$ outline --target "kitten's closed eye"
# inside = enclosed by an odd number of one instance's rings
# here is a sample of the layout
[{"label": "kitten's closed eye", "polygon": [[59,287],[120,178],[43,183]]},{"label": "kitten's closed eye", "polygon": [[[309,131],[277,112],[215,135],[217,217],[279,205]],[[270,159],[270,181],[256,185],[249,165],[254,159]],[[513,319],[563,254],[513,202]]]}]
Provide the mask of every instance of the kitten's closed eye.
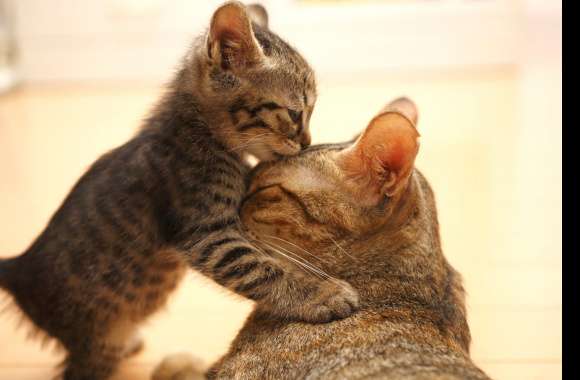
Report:
[{"label": "kitten's closed eye", "polygon": [[246,8],[238,2],[228,2],[223,11],[214,13],[208,33],[206,45],[208,73],[205,86],[208,90],[208,109],[216,109],[215,101],[222,102],[229,114],[218,115],[222,129],[218,134],[230,151],[252,155],[262,161],[268,161],[284,156],[293,156],[310,145],[309,122],[316,98],[316,83],[313,71],[301,55],[284,41],[269,30],[267,15],[263,7],[255,5]]},{"label": "kitten's closed eye", "polygon": [[268,160],[283,156],[294,155],[310,145],[310,136],[308,128],[308,118],[305,118],[304,111],[286,107],[273,100],[261,98],[256,99],[248,98],[239,98],[229,107],[229,116],[235,130],[240,133],[241,140],[238,144],[246,148],[248,152],[262,160]]}]

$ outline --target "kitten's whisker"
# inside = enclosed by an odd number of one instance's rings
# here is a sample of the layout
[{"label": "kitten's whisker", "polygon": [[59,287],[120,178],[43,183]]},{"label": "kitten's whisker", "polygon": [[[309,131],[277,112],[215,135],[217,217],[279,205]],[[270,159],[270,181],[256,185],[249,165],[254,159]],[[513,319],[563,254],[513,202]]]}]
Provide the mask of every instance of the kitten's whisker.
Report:
[{"label": "kitten's whisker", "polygon": [[246,148],[246,147],[251,146],[253,141],[261,137],[269,135],[273,135],[274,134],[270,132],[266,132],[254,136],[248,139],[248,140],[241,144],[231,149],[231,151],[235,151]]},{"label": "kitten's whisker", "polygon": [[[274,134],[271,132],[265,132],[253,136],[249,138],[246,142],[248,142],[254,140],[263,136],[272,135]],[[247,134],[243,136],[251,136],[251,134]],[[238,136],[240,135],[236,135],[234,136]]]},{"label": "kitten's whisker", "polygon": [[257,143],[251,143],[247,144],[241,144],[229,150],[231,152],[235,152],[249,148],[254,146],[258,146],[261,144]]},{"label": "kitten's whisker", "polygon": [[229,152],[237,152],[256,146],[260,145],[256,143],[256,144],[239,145],[234,148],[230,149]]}]

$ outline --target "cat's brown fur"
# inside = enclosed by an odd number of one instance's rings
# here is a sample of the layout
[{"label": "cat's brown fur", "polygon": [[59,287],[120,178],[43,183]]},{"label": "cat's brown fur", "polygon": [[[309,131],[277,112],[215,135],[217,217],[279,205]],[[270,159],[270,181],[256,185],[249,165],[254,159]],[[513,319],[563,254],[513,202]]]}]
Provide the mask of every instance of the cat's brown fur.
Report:
[{"label": "cat's brown fur", "polygon": [[314,74],[304,59],[286,43],[266,28],[267,17],[252,23],[247,9],[241,3],[231,2],[217,8],[207,34],[196,41],[162,100],[142,129],[132,140],[101,157],[79,180],[42,233],[22,255],[8,260],[0,260],[0,286],[11,294],[16,304],[37,328],[58,341],[68,352],[63,375],[66,380],[95,380],[108,378],[121,360],[139,347],[139,340],[135,338],[137,327],[164,303],[188,267],[194,268],[236,293],[262,303],[272,313],[286,319],[324,322],[351,314],[357,306],[358,296],[350,286],[307,276],[285,262],[264,254],[247,239],[240,227],[238,209],[246,188],[244,180],[249,169],[244,162],[245,155],[252,154],[263,160],[297,153],[310,143],[308,124],[316,96]]},{"label": "cat's brown fur", "polygon": [[[441,248],[435,202],[432,190],[423,175],[412,166],[418,149],[417,133],[414,126],[418,115],[412,102],[399,98],[373,120],[355,144],[329,145],[310,148],[299,156],[286,159],[281,162],[262,165],[256,171],[241,212],[243,222],[264,245],[277,247],[281,252],[311,263],[335,277],[350,282],[361,295],[361,309],[349,318],[322,325],[282,321],[272,317],[258,306],[248,319],[226,355],[207,372],[207,378],[215,379],[489,379],[469,357],[470,337],[460,276],[447,262]],[[170,378],[173,369],[183,368],[183,362],[166,361],[153,378],[180,380],[199,378],[200,373],[190,369]],[[204,342],[192,342],[194,347]]]}]

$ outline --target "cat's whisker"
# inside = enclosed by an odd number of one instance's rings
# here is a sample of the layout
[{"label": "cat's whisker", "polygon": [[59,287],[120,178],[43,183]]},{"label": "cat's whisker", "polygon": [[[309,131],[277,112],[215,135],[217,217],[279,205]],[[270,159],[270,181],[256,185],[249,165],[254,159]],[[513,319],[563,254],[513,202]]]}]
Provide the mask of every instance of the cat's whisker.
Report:
[{"label": "cat's whisker", "polygon": [[289,219],[295,223],[295,225],[296,225],[301,228],[304,228],[304,223],[298,219],[292,216],[288,216]]},{"label": "cat's whisker", "polygon": [[[263,244],[268,248],[275,251],[275,252],[280,254],[287,258],[291,259],[293,261],[298,263],[302,266],[306,267],[310,270],[315,271],[317,267],[315,267],[295,254],[275,244],[271,243],[261,240],[256,240],[259,244]],[[282,252],[285,251],[286,253]]]},{"label": "cat's whisker", "polygon": [[[300,257],[300,259],[306,261],[309,265],[313,267],[314,270],[329,281],[331,281],[344,288],[345,289],[347,289],[341,282],[340,280],[331,275],[319,268],[309,261],[304,258],[299,256],[295,253],[288,250],[275,244],[270,242],[269,244],[267,243],[262,240],[259,241],[269,246],[273,244],[277,248],[296,256]],[[282,252],[277,251],[280,253]]]},{"label": "cat's whisker", "polygon": [[291,242],[276,236],[272,235],[264,235],[264,236],[269,238],[278,240],[282,242],[290,245],[297,248],[303,252],[317,259],[328,264],[330,264],[330,262],[319,257],[315,255],[303,248]]},{"label": "cat's whisker", "polygon": [[293,252],[278,245],[274,243],[261,240],[260,241],[260,242],[265,244],[269,247],[274,248],[279,251],[281,250],[285,252],[306,265],[312,270],[324,277],[328,278],[332,277],[314,264]]},{"label": "cat's whisker", "polygon": [[315,265],[314,263],[292,251],[272,242],[265,242],[268,244],[273,245],[273,246],[286,252],[296,258],[306,263],[316,270],[329,277],[332,277],[329,275],[320,268]]},{"label": "cat's whisker", "polygon": [[[307,264],[300,260],[281,251],[283,248],[275,246],[263,241],[260,242],[264,244],[270,249],[297,264],[307,270],[311,273],[322,279],[330,279],[331,276],[320,270],[311,265]],[[284,251],[288,252],[287,250]]]},{"label": "cat's whisker", "polygon": [[[260,242],[264,243],[269,246],[273,249],[276,247],[279,249],[283,250],[288,253],[297,257],[304,261],[309,265],[312,270],[314,270],[321,276],[327,280],[335,283],[346,289],[340,281],[336,278],[330,275],[307,260],[295,254],[295,253],[288,250],[273,243],[268,244],[267,242],[262,241]],[[276,251],[281,254],[283,254],[278,250]],[[271,245],[272,244],[273,244],[273,247]]]},{"label": "cat's whisker", "polygon": [[331,237],[330,238],[330,239],[337,247],[343,253],[347,256],[351,258],[352,260],[357,261],[359,260],[350,254]]}]

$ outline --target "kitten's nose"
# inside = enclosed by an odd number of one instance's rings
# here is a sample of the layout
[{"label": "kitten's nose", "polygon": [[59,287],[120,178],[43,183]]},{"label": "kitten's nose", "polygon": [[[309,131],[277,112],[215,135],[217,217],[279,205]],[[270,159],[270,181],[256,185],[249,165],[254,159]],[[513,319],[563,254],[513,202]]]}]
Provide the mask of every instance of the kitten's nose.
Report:
[{"label": "kitten's nose", "polygon": [[301,148],[304,149],[311,145],[311,137],[309,132],[307,131],[306,131],[302,133],[300,141]]}]

